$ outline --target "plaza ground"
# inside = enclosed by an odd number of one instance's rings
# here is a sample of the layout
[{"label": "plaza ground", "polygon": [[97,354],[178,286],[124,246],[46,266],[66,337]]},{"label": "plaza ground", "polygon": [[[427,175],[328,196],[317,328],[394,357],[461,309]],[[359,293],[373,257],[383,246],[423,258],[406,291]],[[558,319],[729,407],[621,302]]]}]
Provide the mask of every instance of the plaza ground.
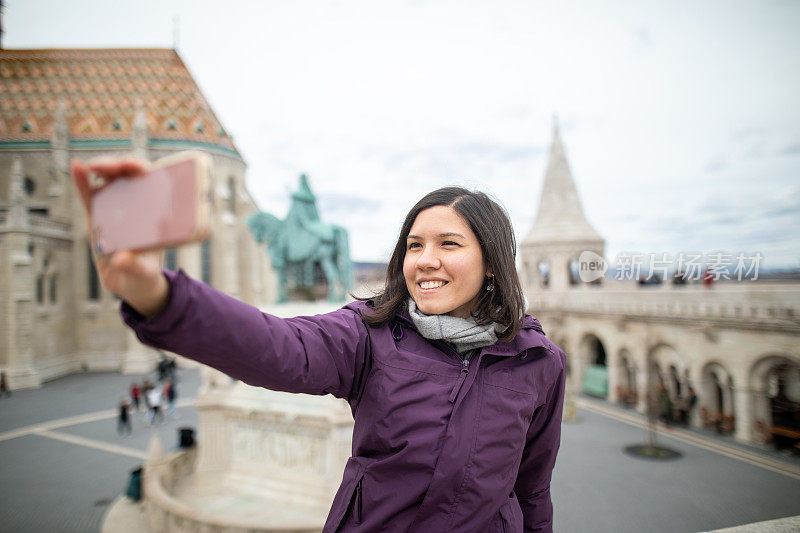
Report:
[{"label": "plaza ground", "polygon": [[[634,457],[623,452],[627,445],[644,443],[647,437],[638,414],[597,400],[578,398],[577,421],[564,423],[561,449],[552,482],[556,532],[693,532],[706,531],[800,514],[800,460],[746,446],[696,430],[660,430],[658,443],[682,453],[679,459],[658,462]],[[41,389],[18,391],[0,401],[0,532],[38,532],[42,531],[85,532],[98,531],[111,502],[125,491],[130,471],[143,462],[151,434],[157,431],[167,451],[178,446],[178,427],[197,427],[197,413],[192,404],[200,382],[198,370],[178,371],[179,415],[154,428],[145,425],[143,413],[134,413],[132,437],[118,437],[116,430],[117,405],[132,381],[156,377],[99,373],[79,374],[48,382]]]}]

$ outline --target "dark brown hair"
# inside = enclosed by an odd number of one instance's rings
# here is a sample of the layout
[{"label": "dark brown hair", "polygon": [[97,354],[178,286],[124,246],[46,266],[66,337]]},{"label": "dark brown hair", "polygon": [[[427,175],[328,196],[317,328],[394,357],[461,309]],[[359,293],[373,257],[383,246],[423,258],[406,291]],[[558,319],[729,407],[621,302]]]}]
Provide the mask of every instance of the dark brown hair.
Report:
[{"label": "dark brown hair", "polygon": [[487,291],[484,284],[477,298],[472,314],[479,324],[495,322],[505,328],[498,332],[499,340],[510,341],[522,327],[524,316],[524,299],[515,265],[516,243],[510,220],[504,209],[484,193],[470,191],[460,187],[451,186],[436,190],[426,195],[414,205],[405,218],[395,247],[387,268],[386,279],[383,292],[374,297],[358,298],[364,300],[373,300],[373,307],[362,315],[369,326],[379,326],[389,321],[401,306],[405,305],[409,296],[403,271],[408,236],[413,223],[420,212],[433,206],[445,206],[453,208],[467,223],[479,241],[484,260],[493,275],[494,290]]}]

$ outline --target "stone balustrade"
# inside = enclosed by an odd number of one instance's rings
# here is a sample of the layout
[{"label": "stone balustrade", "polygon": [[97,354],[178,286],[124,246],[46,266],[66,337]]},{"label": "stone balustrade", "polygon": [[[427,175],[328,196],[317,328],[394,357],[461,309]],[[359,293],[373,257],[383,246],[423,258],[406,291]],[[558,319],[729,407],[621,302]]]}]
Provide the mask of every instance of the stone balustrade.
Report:
[{"label": "stone balustrade", "polygon": [[800,283],[741,282],[737,283],[720,283],[709,289],[701,286],[675,287],[668,285],[657,287],[633,287],[609,286],[600,288],[590,287],[577,287],[571,290],[550,292],[546,290],[528,292],[529,306],[533,313],[542,312],[589,313],[641,318],[652,317],[674,320],[691,319],[743,323],[767,324],[777,327],[800,327]]},{"label": "stone balustrade", "polygon": [[[310,533],[318,532],[319,528],[300,524],[293,526],[276,528],[266,526],[258,520],[251,520],[231,514],[224,516],[212,509],[199,509],[184,502],[175,494],[176,487],[194,473],[197,456],[196,448],[176,451],[162,456],[152,448],[145,468],[143,485],[145,510],[151,531],[169,531],[175,533]],[[159,449],[161,444],[155,444]]]},{"label": "stone balustrade", "polygon": [[55,233],[62,234],[68,236],[70,235],[72,224],[68,222],[56,220],[43,215],[30,213],[29,218],[30,223],[33,228]]}]

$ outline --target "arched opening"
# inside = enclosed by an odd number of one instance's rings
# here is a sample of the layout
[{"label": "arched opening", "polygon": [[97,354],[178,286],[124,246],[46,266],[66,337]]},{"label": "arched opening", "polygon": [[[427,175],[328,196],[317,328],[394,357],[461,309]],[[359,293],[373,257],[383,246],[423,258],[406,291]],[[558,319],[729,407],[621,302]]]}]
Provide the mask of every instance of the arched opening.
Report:
[{"label": "arched opening", "polygon": [[581,361],[585,366],[581,382],[581,391],[587,394],[598,397],[604,398],[608,398],[608,370],[606,364],[606,351],[604,346],[600,339],[594,334],[588,334],[583,338],[580,349],[581,357]]},{"label": "arched opening", "polygon": [[549,262],[545,260],[540,260],[537,266],[539,274],[540,285],[545,288],[549,286],[550,274],[550,269]]},{"label": "arched opening", "polygon": [[757,435],[762,443],[774,445],[778,449],[796,451],[800,450],[800,362],[781,356],[773,356],[761,360],[754,368],[752,375],[755,405],[755,418],[754,425]]},{"label": "arched opening", "polygon": [[30,176],[25,176],[23,185],[25,193],[28,197],[32,197],[35,193],[36,189],[36,183]]},{"label": "arched opening", "polygon": [[569,282],[571,286],[580,285],[579,268],[579,261],[576,257],[569,260],[567,267],[569,275]]},{"label": "arched opening", "polygon": [[682,385],[678,374],[678,370],[675,365],[671,365],[669,368],[670,383],[669,384],[670,390],[675,398],[680,398],[683,396],[682,391]]},{"label": "arched opening", "polygon": [[706,429],[713,430],[720,434],[732,434],[735,428],[735,421],[733,399],[733,389],[734,385],[732,377],[727,370],[718,363],[711,363],[704,368],[701,379],[700,406],[700,414],[702,426]]},{"label": "arched opening", "polygon": [[686,402],[685,389],[680,376],[686,372],[684,358],[671,346],[664,344],[660,344],[650,351],[648,358],[648,369],[645,404],[649,409],[653,410],[655,416],[667,423],[677,422],[686,419],[688,415],[680,411]]}]

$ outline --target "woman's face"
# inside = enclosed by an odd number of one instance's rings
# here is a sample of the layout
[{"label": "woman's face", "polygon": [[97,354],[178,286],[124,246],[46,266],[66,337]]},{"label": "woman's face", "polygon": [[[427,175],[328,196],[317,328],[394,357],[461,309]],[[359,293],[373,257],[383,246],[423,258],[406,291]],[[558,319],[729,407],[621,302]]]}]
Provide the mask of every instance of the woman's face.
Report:
[{"label": "woman's face", "polygon": [[426,314],[447,314],[463,318],[469,317],[476,297],[483,288],[485,277],[489,273],[477,238],[467,223],[453,208],[445,206],[436,206],[420,211],[413,224],[407,239],[403,270],[407,288],[420,311]]}]

